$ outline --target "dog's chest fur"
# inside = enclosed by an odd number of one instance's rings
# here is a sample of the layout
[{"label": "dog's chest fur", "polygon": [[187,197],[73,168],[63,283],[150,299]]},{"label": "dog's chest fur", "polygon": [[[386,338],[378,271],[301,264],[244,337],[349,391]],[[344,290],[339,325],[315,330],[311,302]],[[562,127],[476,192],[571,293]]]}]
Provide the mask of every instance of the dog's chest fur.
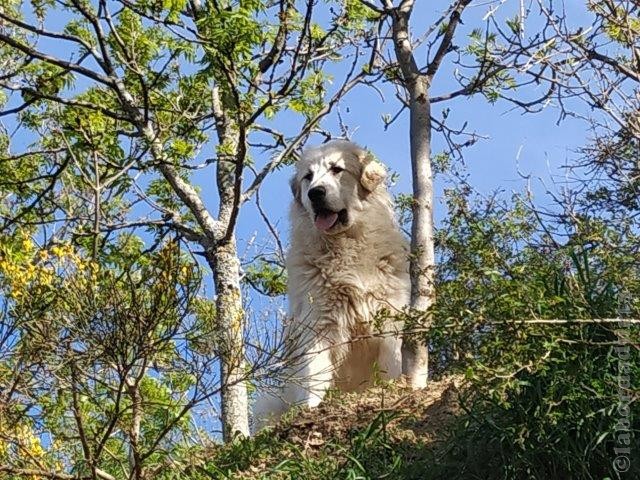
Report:
[{"label": "dog's chest fur", "polygon": [[290,305],[292,315],[299,318],[306,316],[315,327],[324,328],[339,327],[339,331],[353,335],[370,333],[376,315],[382,310],[395,314],[406,305],[408,298],[407,245],[400,232],[387,232],[371,233],[362,238],[341,237],[330,241],[300,245],[299,253],[289,261],[289,298],[299,299],[298,303]]}]

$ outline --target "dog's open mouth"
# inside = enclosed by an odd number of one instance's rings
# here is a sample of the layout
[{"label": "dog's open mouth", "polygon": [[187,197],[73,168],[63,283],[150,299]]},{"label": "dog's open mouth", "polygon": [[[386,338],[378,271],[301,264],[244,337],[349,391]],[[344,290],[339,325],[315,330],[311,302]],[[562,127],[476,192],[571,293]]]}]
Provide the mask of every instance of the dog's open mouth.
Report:
[{"label": "dog's open mouth", "polygon": [[316,228],[323,232],[326,232],[330,230],[339,222],[346,223],[347,217],[347,210],[345,209],[335,212],[328,210],[323,209],[316,212],[315,221],[314,221]]}]

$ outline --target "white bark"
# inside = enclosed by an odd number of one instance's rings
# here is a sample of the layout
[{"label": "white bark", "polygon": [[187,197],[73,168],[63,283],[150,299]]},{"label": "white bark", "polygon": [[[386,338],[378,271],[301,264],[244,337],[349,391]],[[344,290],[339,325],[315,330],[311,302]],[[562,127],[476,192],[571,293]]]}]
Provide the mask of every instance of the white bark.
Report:
[{"label": "white bark", "polygon": [[219,245],[207,258],[214,274],[216,297],[217,325],[220,330],[221,341],[219,347],[219,352],[221,360],[222,410],[223,440],[228,441],[232,439],[238,434],[249,436],[248,407],[248,398],[246,384],[246,363],[244,353],[244,331],[245,319],[240,287],[240,268],[234,236],[229,241]]},{"label": "white bark", "polygon": [[[409,29],[409,20],[413,5],[413,1],[404,1],[392,14],[393,37],[396,56],[403,75],[404,84],[409,96],[410,126],[410,140],[413,192],[413,211],[410,266],[411,286],[411,300],[410,307],[419,315],[430,307],[435,299],[434,282],[434,273],[433,182],[431,164],[431,125],[428,86],[429,78],[424,74],[420,73],[413,55]],[[414,388],[421,388],[426,386],[428,378],[428,351],[425,343],[406,336],[403,340],[403,373]]]},{"label": "white bark", "polygon": [[128,391],[131,398],[131,424],[129,430],[129,455],[130,477],[134,480],[138,480],[143,478],[143,474],[142,461],[140,457],[140,445],[141,427],[143,414],[142,407],[142,396],[139,387],[139,380],[127,379],[126,382]]},{"label": "white bark", "polygon": [[[472,0],[460,0],[451,6],[451,13],[438,48],[426,69],[422,70],[416,65],[410,34],[409,21],[414,5],[414,0],[402,0],[398,7],[393,8],[390,0],[384,0],[385,9],[389,14],[392,21],[392,29],[395,52],[408,96],[408,105],[410,113],[410,139],[413,191],[413,212],[410,265],[411,287],[411,308],[420,320],[419,329],[428,328],[429,319],[425,313],[435,301],[435,264],[433,210],[433,176],[431,164],[431,119],[429,89],[433,77],[437,72],[443,59],[450,50],[456,29],[459,24],[462,13]],[[403,373],[414,388],[425,387],[428,379],[428,351],[425,344],[406,336],[403,340]]]},{"label": "white bark", "polygon": [[222,105],[218,88],[216,86],[213,90],[213,110],[219,143],[223,147],[217,156],[216,173],[217,189],[220,201],[218,219],[221,226],[217,234],[215,247],[208,254],[208,260],[215,280],[217,321],[222,340],[220,347],[222,392],[221,396],[223,439],[228,442],[238,434],[246,436],[250,435],[248,416],[248,401],[244,337],[245,319],[240,286],[240,266],[234,232],[236,218],[240,204],[240,178],[244,161],[244,137],[242,128],[234,124]]}]

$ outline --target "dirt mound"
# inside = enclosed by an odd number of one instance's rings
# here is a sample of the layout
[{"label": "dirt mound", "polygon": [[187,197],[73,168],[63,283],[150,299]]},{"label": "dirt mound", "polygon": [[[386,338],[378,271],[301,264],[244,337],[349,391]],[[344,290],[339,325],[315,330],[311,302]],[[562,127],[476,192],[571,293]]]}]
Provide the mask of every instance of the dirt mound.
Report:
[{"label": "dirt mound", "polygon": [[442,434],[459,411],[458,394],[463,385],[462,377],[453,376],[437,381],[431,381],[426,389],[414,391],[401,382],[396,382],[357,393],[339,393],[332,395],[316,408],[299,410],[291,415],[291,420],[282,422],[274,428],[274,433],[280,439],[299,445],[309,454],[330,442],[340,443],[347,441],[352,432],[365,428],[381,415],[387,414],[385,419],[387,432],[397,441],[411,441],[419,437],[422,445],[428,444],[442,438]]}]

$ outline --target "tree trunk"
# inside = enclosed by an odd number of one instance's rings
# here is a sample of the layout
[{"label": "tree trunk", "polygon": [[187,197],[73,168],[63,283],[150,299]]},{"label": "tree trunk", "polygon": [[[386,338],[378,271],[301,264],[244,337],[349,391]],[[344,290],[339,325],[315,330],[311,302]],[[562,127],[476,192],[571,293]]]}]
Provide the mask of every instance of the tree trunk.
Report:
[{"label": "tree trunk", "polygon": [[[433,206],[433,182],[431,164],[431,127],[429,93],[428,94],[429,78],[418,69],[413,55],[409,29],[409,20],[413,6],[413,2],[404,2],[392,13],[394,46],[406,89],[409,95],[410,125],[410,143],[413,189],[411,251],[410,261],[411,295],[410,307],[420,319],[418,326],[423,327],[426,319],[424,313],[433,303],[435,298],[434,283],[434,268],[435,260],[434,249]],[[403,373],[414,388],[425,387],[428,379],[428,352],[426,344],[407,334],[403,340]]]},{"label": "tree trunk", "polygon": [[130,478],[134,480],[139,480],[143,478],[142,463],[140,455],[140,446],[141,426],[143,414],[142,407],[142,396],[139,387],[138,380],[127,379],[126,382],[132,404],[131,407],[131,425],[129,429],[129,438],[130,442],[129,447]]},{"label": "tree trunk", "polygon": [[240,272],[235,237],[231,236],[230,240],[220,244],[206,257],[213,272],[216,292],[216,302],[217,324],[220,334],[219,352],[221,361],[221,381],[222,393],[221,397],[223,438],[225,442],[233,439],[236,434],[249,435],[248,412],[248,398],[246,384],[246,365],[244,353],[244,314],[240,286]]},{"label": "tree trunk", "polygon": [[[149,124],[143,132],[151,144],[151,150],[155,158],[160,160],[158,168],[184,203],[195,217],[204,234],[202,245],[206,252],[206,258],[213,274],[216,291],[216,312],[221,341],[219,348],[221,367],[221,398],[223,437],[226,442],[238,432],[246,436],[249,436],[248,415],[248,398],[245,379],[246,375],[243,338],[245,321],[240,288],[240,269],[231,217],[234,209],[239,201],[235,193],[235,155],[223,154],[218,156],[216,179],[220,202],[219,221],[213,219],[195,189],[181,178],[172,166],[164,160],[163,147]],[[237,146],[238,140],[230,139],[229,129],[224,125],[219,128],[221,143],[226,141],[228,145]]]}]

